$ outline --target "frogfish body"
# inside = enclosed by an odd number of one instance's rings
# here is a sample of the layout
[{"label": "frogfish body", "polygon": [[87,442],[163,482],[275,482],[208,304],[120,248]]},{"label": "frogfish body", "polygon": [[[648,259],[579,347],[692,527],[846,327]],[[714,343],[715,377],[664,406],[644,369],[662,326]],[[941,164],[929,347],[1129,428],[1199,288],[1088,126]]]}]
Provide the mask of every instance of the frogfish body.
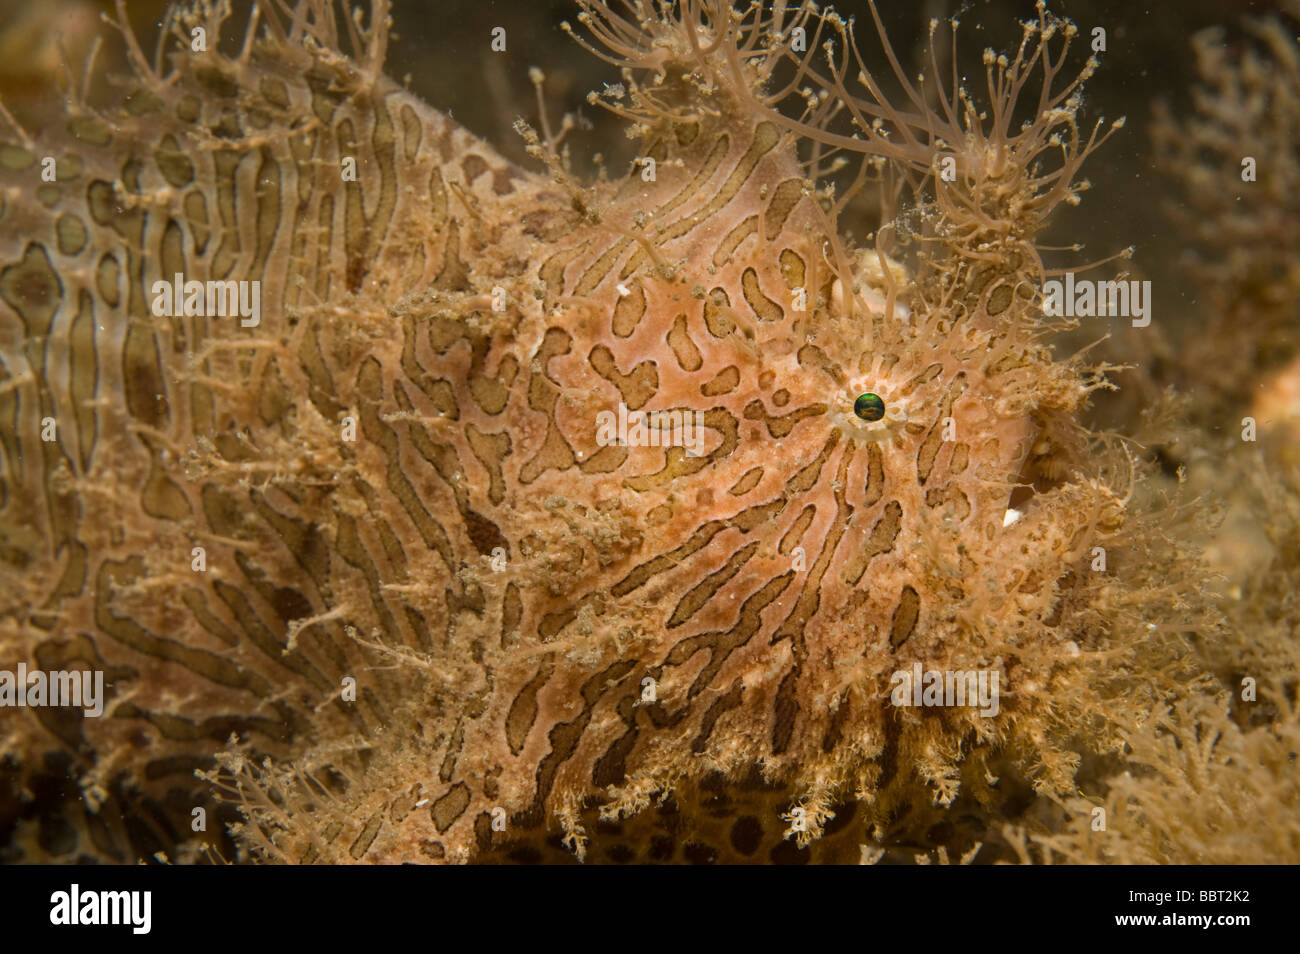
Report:
[{"label": "frogfish body", "polygon": [[[784,792],[763,824],[807,844],[848,799],[878,822],[918,796],[948,804],[961,787],[988,793],[995,761],[1009,752],[1057,781],[1069,770],[1055,743],[1054,682],[1090,639],[1082,581],[1092,551],[1120,526],[1123,504],[1089,460],[1090,438],[1073,419],[1093,385],[1040,342],[1041,311],[1024,255],[998,251],[929,271],[844,239],[797,129],[760,105],[764,80],[736,53],[747,32],[714,5],[664,6],[645,28],[648,102],[680,105],[637,112],[639,160],[620,181],[580,183],[535,136],[540,171],[525,171],[384,76],[387,3],[344,40],[326,2],[306,0],[291,19],[259,4],[238,56],[176,44],[150,63],[125,32],[133,73],[110,108],[69,100],[65,113],[34,136],[8,130],[0,155],[0,639],[5,664],[105,672],[107,709],[99,719],[65,707],[4,712],[3,755],[22,788],[63,787],[63,810],[16,826],[18,855],[130,861],[214,841],[187,825],[196,806],[229,823],[251,857],[292,861],[469,861],[533,833],[558,833],[581,857],[594,813],[614,824],[704,780],[758,778]],[[923,670],[996,672],[1003,694],[994,717],[967,707],[908,708],[890,701],[898,673]],[[174,12],[168,27],[217,35],[221,21],[200,7]],[[862,394],[875,395],[873,421],[854,411]]]}]

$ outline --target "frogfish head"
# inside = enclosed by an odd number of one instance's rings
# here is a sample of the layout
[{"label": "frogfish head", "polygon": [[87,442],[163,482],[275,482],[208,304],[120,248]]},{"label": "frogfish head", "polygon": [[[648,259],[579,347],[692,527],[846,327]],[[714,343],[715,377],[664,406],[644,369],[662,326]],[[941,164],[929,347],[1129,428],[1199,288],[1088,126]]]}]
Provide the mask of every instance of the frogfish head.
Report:
[{"label": "frogfish head", "polygon": [[[613,813],[634,809],[676,777],[758,763],[770,776],[797,780],[808,806],[825,810],[832,791],[876,792],[895,774],[886,752],[909,751],[938,800],[950,799],[966,769],[958,754],[970,741],[1012,743],[1050,689],[1052,668],[1076,638],[1063,607],[1097,537],[1116,527],[1121,505],[1101,481],[1085,475],[1089,440],[1073,419],[1091,387],[1073,363],[1058,361],[1041,340],[1041,310],[1017,252],[925,279],[876,248],[857,248],[837,232],[830,195],[810,176],[798,136],[752,107],[755,91],[698,67],[725,41],[714,34],[672,32],[660,22],[641,54],[644,89],[630,78],[641,146],[628,178],[584,198],[585,219],[543,268],[553,324],[540,368],[555,388],[553,448],[571,447],[577,473],[545,473],[535,486],[561,494],[581,479],[584,497],[622,508],[641,532],[635,551],[599,567],[595,579],[558,596],[539,616],[543,643],[568,649],[573,693],[620,658],[608,684],[652,688],[589,722],[598,781],[608,783]],[[890,699],[898,672],[926,671],[991,673],[1007,695],[1000,705],[915,710]]]}]

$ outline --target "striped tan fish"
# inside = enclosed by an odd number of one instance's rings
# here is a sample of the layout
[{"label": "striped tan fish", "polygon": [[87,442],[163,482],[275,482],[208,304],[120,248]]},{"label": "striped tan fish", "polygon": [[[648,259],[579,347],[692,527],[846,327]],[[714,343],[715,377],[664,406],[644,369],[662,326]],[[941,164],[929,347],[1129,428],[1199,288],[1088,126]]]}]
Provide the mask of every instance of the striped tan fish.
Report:
[{"label": "striped tan fish", "polygon": [[[1074,417],[1100,379],[1046,349],[1034,236],[1054,206],[1077,199],[1077,166],[1102,137],[1077,128],[1077,85],[1055,75],[1074,29],[1042,11],[1015,59],[988,59],[994,106],[983,120],[951,91],[910,85],[892,105],[867,69],[890,71],[886,55],[861,61],[837,15],[780,3],[735,13],[720,0],[608,7],[587,1],[573,33],[625,72],[602,99],[635,133],[639,158],[624,177],[589,183],[568,172],[551,139],[525,129],[536,164],[522,169],[384,75],[390,4],[375,0],[362,17],[337,17],[326,0],[257,2],[238,52],[216,50],[226,5],[203,2],[172,9],[157,56],[145,53],[120,9],[127,75],[90,73],[39,131],[4,122],[0,165],[0,664],[103,670],[109,699],[101,719],[68,708],[0,712],[9,778],[48,807],[11,822],[11,857],[327,861],[470,861],[551,837],[582,857],[604,824],[644,815],[669,794],[731,785],[781,793],[729,828],[732,848],[814,842],[850,804],[858,842],[913,800],[947,806],[964,790],[989,800],[1004,758],[1044,786],[1072,792],[1072,733],[1088,707],[1087,678],[1113,637],[1096,611],[1090,563],[1123,524],[1125,470]],[[995,672],[1003,690],[998,713],[893,703],[896,673],[923,670]],[[901,217],[852,229],[854,189],[831,190],[837,154],[861,165],[856,187],[880,179]],[[1025,129],[1010,124],[1020,90],[1043,108]],[[1033,162],[1063,149],[1063,171],[1030,174]],[[114,104],[92,107],[83,92],[110,83]],[[653,825],[633,853],[653,860]]]}]

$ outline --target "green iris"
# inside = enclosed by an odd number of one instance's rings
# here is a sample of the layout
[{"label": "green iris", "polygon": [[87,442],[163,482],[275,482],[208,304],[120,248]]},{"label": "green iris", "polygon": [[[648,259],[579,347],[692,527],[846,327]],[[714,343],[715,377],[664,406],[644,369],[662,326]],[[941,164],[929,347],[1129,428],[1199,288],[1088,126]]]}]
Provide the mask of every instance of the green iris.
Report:
[{"label": "green iris", "polygon": [[864,393],[857,398],[854,405],[854,413],[861,419],[868,422],[876,422],[883,418],[885,411],[885,404],[879,396],[873,393]]}]

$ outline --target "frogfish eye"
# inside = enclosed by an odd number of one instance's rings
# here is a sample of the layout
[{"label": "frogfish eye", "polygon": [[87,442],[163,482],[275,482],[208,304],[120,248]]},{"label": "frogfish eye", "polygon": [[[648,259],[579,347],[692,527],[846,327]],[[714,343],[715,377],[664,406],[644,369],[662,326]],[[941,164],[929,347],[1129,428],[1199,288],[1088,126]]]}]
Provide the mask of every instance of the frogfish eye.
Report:
[{"label": "frogfish eye", "polygon": [[861,419],[868,422],[876,422],[883,418],[885,411],[885,404],[879,396],[873,393],[864,393],[857,398],[854,404],[854,413]]}]

